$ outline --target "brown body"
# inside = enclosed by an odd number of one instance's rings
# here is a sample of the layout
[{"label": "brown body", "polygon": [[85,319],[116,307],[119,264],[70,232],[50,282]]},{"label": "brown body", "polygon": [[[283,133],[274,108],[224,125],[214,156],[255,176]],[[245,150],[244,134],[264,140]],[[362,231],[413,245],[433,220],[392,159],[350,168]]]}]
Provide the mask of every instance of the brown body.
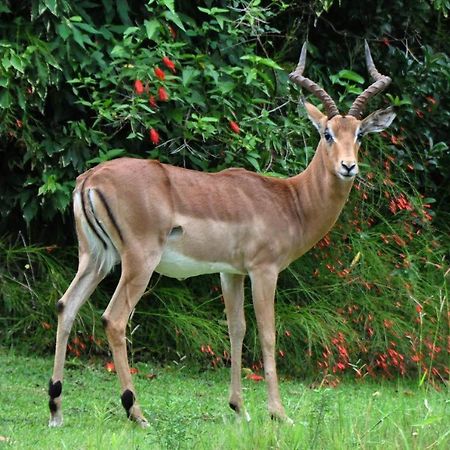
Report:
[{"label": "brown body", "polygon": [[[274,417],[287,420],[279,395],[275,359],[275,335],[274,298],[278,275],[288,265],[307,251],[326,234],[336,221],[346,201],[358,169],[357,160],[361,135],[380,131],[389,125],[395,116],[391,110],[377,111],[362,121],[353,116],[325,115],[312,105],[306,102],[305,107],[310,118],[322,137],[312,160],[304,172],[294,177],[285,179],[270,178],[240,169],[231,169],[212,174],[183,169],[153,161],[125,158],[102,164],[78,177],[74,197],[74,211],[79,242],[79,266],[77,274],[58,304],[59,317],[54,370],[49,389],[51,414],[50,425],[57,426],[62,424],[61,398],[63,371],[67,341],[74,319],[80,307],[115,264],[121,262],[121,278],[103,319],[122,389],[122,403],[129,417],[146,427],[146,421],[136,401],[128,364],[125,333],[129,316],[144,292],[154,271],[177,279],[209,273],[220,273],[231,343],[231,374],[230,405],[238,414],[244,414],[241,384],[241,362],[242,344],[245,332],[244,301],[244,278],[249,275],[252,287],[252,295],[263,355],[269,412]],[[306,79],[308,89],[313,83]]]}]

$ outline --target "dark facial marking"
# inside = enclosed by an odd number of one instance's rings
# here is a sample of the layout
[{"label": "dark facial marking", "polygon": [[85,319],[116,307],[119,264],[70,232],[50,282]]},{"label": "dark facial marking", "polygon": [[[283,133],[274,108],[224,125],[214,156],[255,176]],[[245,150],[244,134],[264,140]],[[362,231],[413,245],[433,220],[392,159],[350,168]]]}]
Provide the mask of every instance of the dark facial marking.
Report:
[{"label": "dark facial marking", "polygon": [[329,130],[328,131],[328,127],[324,132],[324,137],[327,143],[330,144],[333,142],[333,137]]},{"label": "dark facial marking", "polygon": [[130,418],[130,410],[134,403],[135,399],[133,392],[127,389],[123,393],[121,397],[122,406],[123,406],[126,411],[127,417]]},{"label": "dark facial marking", "polygon": [[104,315],[103,317],[102,315],[101,320],[105,329],[107,328],[108,324],[108,320]]}]

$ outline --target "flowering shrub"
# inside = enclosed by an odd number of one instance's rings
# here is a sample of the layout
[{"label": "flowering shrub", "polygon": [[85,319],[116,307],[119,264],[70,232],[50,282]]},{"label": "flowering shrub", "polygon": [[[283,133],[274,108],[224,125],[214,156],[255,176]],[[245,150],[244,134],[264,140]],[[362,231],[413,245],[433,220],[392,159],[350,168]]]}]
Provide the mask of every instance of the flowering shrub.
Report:
[{"label": "flowering shrub", "polygon": [[[0,137],[2,144],[0,195],[1,232],[15,232],[27,222],[30,236],[55,243],[71,241],[67,226],[74,178],[89,166],[120,156],[132,155],[208,171],[236,166],[280,176],[294,175],[303,169],[311,158],[317,137],[306,117],[297,113],[298,88],[288,87],[287,74],[296,60],[303,36],[295,28],[315,7],[319,17],[311,35],[308,75],[325,86],[344,109],[363,88],[362,38],[347,56],[342,43],[320,19],[333,19],[337,30],[350,25],[362,14],[351,14],[352,8],[374,8],[371,1],[342,6],[336,2],[275,2],[263,7],[259,2],[178,2],[177,10],[170,0],[103,2],[104,9],[87,2],[31,0],[5,3],[0,10],[4,25],[0,74]],[[328,385],[336,385],[343,374],[361,378],[417,375],[436,383],[448,378],[448,288],[444,281],[448,270],[448,182],[450,164],[445,124],[450,120],[448,102],[449,56],[432,48],[437,43],[432,34],[410,36],[407,53],[400,37],[376,35],[381,30],[396,29],[384,16],[375,16],[367,32],[374,57],[395,78],[387,94],[371,101],[373,110],[388,99],[400,112],[390,131],[368,138],[363,144],[361,172],[338,226],[307,255],[281,276],[277,298],[278,365],[297,373],[320,373]],[[153,302],[141,302],[134,317],[141,326],[133,331],[132,341],[156,358],[171,360],[186,354],[213,368],[230,362],[227,329],[219,292],[205,287],[218,282],[212,276],[210,282],[191,280],[181,283],[162,281],[153,292]],[[68,284],[75,260],[61,249],[11,246],[0,243],[0,315],[7,326],[0,328],[0,342],[35,339],[34,345],[53,350],[56,321],[53,304]],[[108,352],[98,319],[109,295],[102,290],[92,303],[96,313],[83,310],[67,352],[72,357]],[[262,365],[253,315],[249,307],[245,359],[252,380],[261,380]],[[437,13],[423,2],[413,4],[414,15],[394,0],[392,21],[404,20],[408,28],[426,18],[434,24]],[[355,60],[355,67],[335,73],[337,59],[341,70],[344,62]],[[298,23],[285,20],[294,9]],[[68,265],[59,267],[53,252]]]}]

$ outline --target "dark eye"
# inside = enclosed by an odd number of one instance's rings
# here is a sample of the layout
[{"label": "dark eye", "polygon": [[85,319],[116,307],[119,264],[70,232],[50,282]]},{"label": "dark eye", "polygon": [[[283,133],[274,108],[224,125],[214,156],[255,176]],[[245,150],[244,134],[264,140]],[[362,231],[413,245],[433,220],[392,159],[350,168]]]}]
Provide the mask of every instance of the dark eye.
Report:
[{"label": "dark eye", "polygon": [[363,132],[361,131],[360,130],[357,134],[357,140],[360,141],[362,140],[363,136]]},{"label": "dark eye", "polygon": [[331,134],[327,128],[324,132],[324,137],[327,143],[329,143],[329,144],[333,142],[333,138]]}]

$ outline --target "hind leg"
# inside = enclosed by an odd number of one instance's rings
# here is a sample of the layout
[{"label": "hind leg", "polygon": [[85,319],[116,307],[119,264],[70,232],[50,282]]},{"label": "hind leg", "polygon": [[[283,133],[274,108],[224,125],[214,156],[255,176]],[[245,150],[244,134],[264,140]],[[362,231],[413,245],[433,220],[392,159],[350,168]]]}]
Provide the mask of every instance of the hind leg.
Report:
[{"label": "hind leg", "polygon": [[102,317],[121,387],[122,394],[121,398],[122,404],[126,411],[128,417],[144,427],[149,425],[136,401],[136,392],[133,385],[128,362],[126,342],[126,327],[131,313],[145,291],[154,269],[159,262],[161,254],[159,251],[144,255],[141,248],[134,248],[127,252],[127,255],[122,256],[122,273],[119,283],[109,304]]},{"label": "hind leg", "polygon": [[79,265],[77,273],[63,297],[57,302],[58,320],[55,357],[52,377],[49,383],[49,406],[51,414],[49,426],[54,427],[62,425],[63,419],[61,405],[63,372],[66,355],[67,341],[75,318],[80,308],[90,296],[105,275],[104,273],[99,273],[98,268],[90,255],[85,253],[80,255]]}]

